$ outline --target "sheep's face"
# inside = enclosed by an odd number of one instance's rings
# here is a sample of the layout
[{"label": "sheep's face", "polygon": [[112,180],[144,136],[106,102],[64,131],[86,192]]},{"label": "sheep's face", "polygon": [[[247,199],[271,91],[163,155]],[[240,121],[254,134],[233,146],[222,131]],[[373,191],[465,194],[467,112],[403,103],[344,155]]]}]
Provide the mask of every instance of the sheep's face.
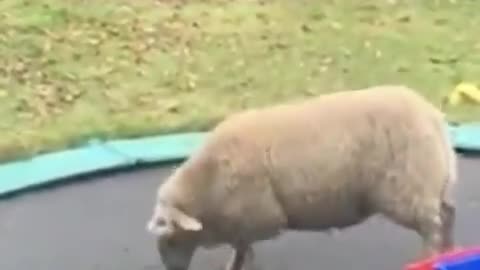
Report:
[{"label": "sheep's face", "polygon": [[193,253],[196,247],[196,240],[195,233],[202,230],[202,224],[197,220],[187,215],[178,209],[171,207],[166,207],[161,204],[157,204],[152,217],[147,225],[147,230],[157,236],[157,247],[163,262],[167,270],[187,270],[189,266]]},{"label": "sheep's face", "polygon": [[157,239],[157,247],[163,263],[167,270],[186,270],[188,269],[196,246],[194,240],[183,237],[180,233],[174,234],[158,236]]}]

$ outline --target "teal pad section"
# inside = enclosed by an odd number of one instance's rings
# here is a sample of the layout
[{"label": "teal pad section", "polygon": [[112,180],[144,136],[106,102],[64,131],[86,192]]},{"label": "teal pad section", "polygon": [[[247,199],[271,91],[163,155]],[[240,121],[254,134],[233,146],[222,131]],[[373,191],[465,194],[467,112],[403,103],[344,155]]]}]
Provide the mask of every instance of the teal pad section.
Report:
[{"label": "teal pad section", "polygon": [[13,162],[5,164],[0,166],[0,196],[14,191],[51,182],[73,176],[80,175],[86,172],[91,172],[114,168],[128,163],[128,159],[118,154],[106,151],[102,143],[98,142],[92,142],[82,148],[51,153],[38,156],[28,160]]},{"label": "teal pad section", "polygon": [[201,144],[205,136],[205,133],[184,133],[186,134],[171,135],[148,137],[140,139],[128,140],[117,140],[104,143],[106,147],[113,150],[129,159],[131,162],[140,163],[149,163],[183,159],[188,156]]},{"label": "teal pad section", "polygon": [[[202,144],[207,133],[184,133],[186,134],[158,136],[136,139],[104,141],[93,141],[82,147],[70,150],[63,151],[40,155],[31,159],[12,162],[0,165],[0,196],[25,189],[59,181],[66,181],[72,177],[85,175],[99,171],[112,170],[135,165],[181,160],[186,158]],[[480,122],[475,124],[453,125],[448,126],[454,145],[456,149],[480,152]]]},{"label": "teal pad section", "polygon": [[0,165],[0,196],[25,189],[58,181],[65,181],[71,178],[101,171],[117,169],[135,165],[182,159],[188,157],[201,143],[207,133],[185,133],[185,134],[161,136],[127,140],[100,141],[96,140],[89,142],[86,146],[75,149],[40,155],[31,159],[13,162]]},{"label": "teal pad section", "polygon": [[465,124],[457,126],[449,126],[450,132],[454,141],[454,145],[456,149],[460,150],[471,151],[480,151],[480,123],[475,123],[471,124]]}]

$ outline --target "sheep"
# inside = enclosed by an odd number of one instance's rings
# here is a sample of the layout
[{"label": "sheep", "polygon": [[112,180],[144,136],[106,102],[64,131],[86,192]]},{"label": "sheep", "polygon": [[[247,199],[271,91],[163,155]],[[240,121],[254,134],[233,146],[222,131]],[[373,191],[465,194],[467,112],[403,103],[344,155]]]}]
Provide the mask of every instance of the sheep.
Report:
[{"label": "sheep", "polygon": [[222,121],[208,134],[206,140],[158,189],[153,214],[146,225],[148,231],[156,236],[158,251],[167,270],[187,270],[197,247],[211,248],[224,244],[231,246],[234,251],[225,269],[231,270],[250,269],[254,257],[252,246],[256,241],[274,239],[287,230],[327,232],[332,229],[341,230],[361,223],[375,215],[383,216],[398,225],[417,233],[422,241],[421,257],[431,256],[452,248],[454,244],[452,233],[455,217],[455,206],[452,193],[457,178],[456,157],[441,111],[414,90],[403,85],[382,85],[332,93],[276,105],[254,108],[233,114]]}]

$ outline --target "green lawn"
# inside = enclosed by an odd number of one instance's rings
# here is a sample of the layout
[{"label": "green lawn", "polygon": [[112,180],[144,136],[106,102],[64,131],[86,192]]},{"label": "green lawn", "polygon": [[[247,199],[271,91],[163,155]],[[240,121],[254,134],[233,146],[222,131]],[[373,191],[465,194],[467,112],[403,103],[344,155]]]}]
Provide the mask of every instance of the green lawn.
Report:
[{"label": "green lawn", "polygon": [[[326,92],[386,83],[397,83],[415,87],[436,104],[460,81],[478,82],[480,78],[480,41],[478,33],[480,1],[468,1],[404,1],[391,5],[388,0],[298,1],[285,0],[243,1],[105,0],[101,1],[61,0],[2,0],[0,6],[0,160],[9,159],[79,144],[95,136],[106,138],[129,137],[178,131],[205,130],[228,113],[248,107],[269,104]],[[447,110],[450,119],[465,121],[480,119],[480,106],[462,106]]]}]

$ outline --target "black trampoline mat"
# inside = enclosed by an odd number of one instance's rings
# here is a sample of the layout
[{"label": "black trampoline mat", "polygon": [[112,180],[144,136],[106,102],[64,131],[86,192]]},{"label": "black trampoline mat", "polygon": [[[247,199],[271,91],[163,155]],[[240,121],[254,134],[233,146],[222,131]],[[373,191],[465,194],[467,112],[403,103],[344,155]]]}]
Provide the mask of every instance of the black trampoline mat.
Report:
[{"label": "black trampoline mat", "polygon": [[[152,210],[156,186],[173,170],[170,166],[102,176],[95,179],[27,193],[0,201],[0,270],[126,270],[163,269],[154,247],[154,240],[145,230],[145,224]],[[277,239],[260,243],[255,246],[257,254],[256,262],[261,270],[348,270],[352,269],[375,270],[401,270],[404,264],[415,257],[420,247],[418,236],[381,218],[374,218],[364,224],[353,227],[334,237],[319,233],[288,233]],[[480,235],[475,228],[480,228],[480,169],[480,159],[460,158],[460,180],[456,195],[458,204],[456,230],[456,240],[462,245],[480,245]],[[227,247],[213,250],[200,250],[195,254],[190,270],[221,270],[230,252]]]}]

